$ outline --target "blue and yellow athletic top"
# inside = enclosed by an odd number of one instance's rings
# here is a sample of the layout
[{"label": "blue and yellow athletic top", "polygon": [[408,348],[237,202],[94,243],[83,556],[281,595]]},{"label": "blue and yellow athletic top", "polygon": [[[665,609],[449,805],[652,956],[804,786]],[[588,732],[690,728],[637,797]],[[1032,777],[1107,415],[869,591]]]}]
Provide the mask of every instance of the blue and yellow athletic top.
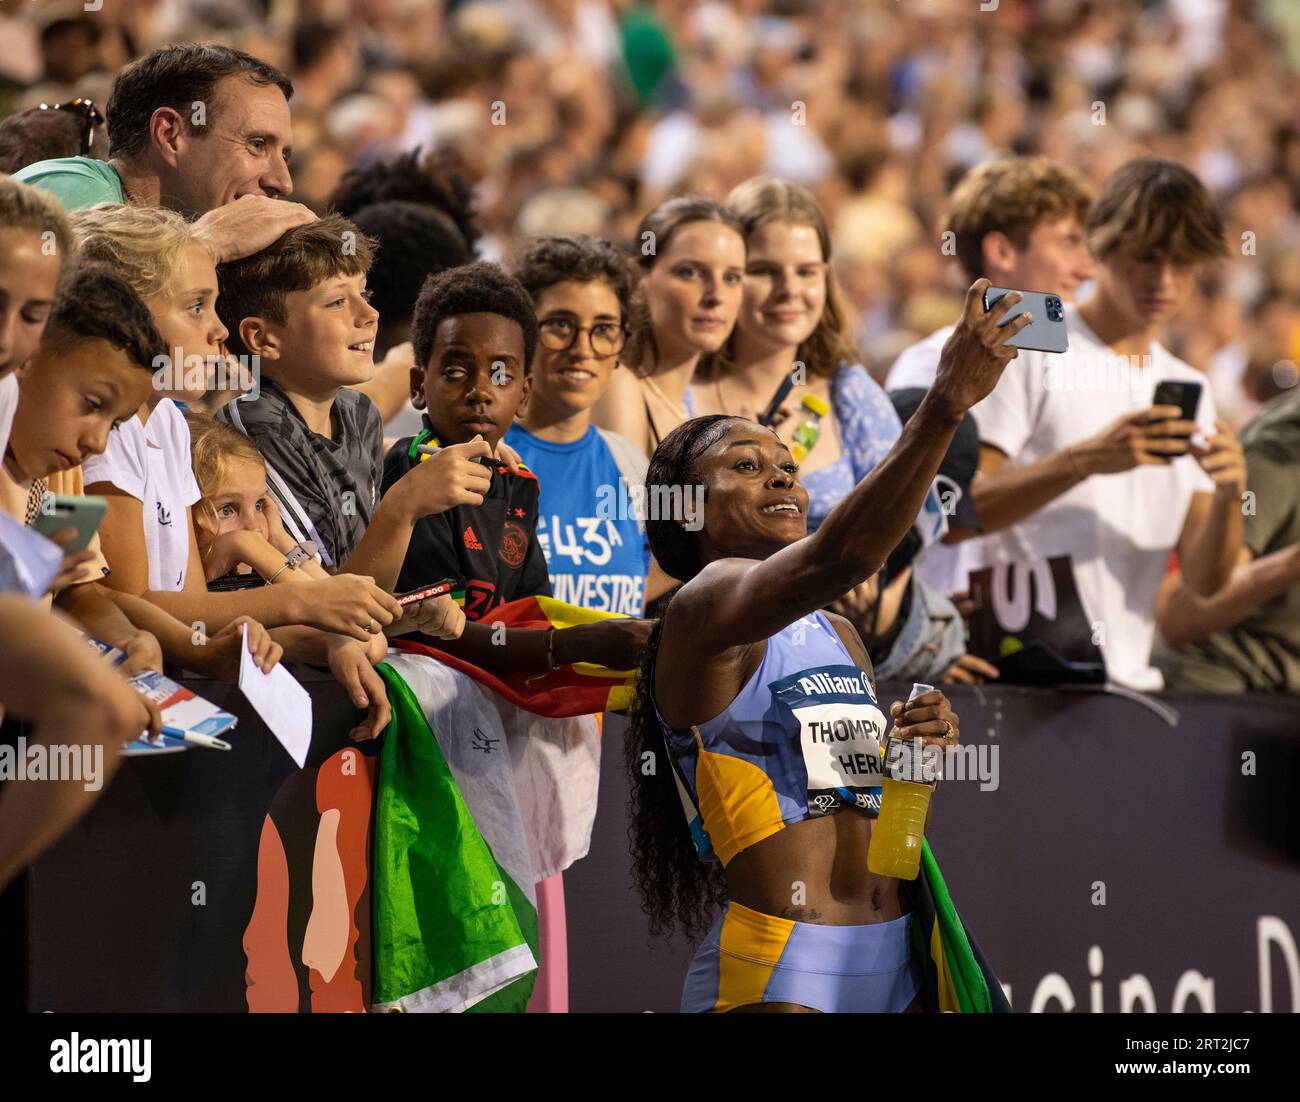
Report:
[{"label": "blue and yellow athletic top", "polygon": [[684,730],[668,727],[650,693],[666,741],[684,811],[700,857],[727,865],[736,854],[791,824],[851,807],[873,817],[879,812],[882,756],[886,725],[866,671],[857,666],[826,616],[819,612],[802,619],[769,638],[762,663],[727,709],[711,720]]}]

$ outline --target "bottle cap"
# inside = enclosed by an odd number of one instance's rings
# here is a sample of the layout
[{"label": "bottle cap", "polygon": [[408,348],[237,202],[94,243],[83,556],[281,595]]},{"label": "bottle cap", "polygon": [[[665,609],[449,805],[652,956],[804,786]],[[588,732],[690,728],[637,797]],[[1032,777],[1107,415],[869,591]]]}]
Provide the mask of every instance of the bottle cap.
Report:
[{"label": "bottle cap", "polygon": [[830,411],[830,405],[822,398],[813,394],[806,394],[803,398],[801,403],[802,407],[820,417],[826,416]]}]

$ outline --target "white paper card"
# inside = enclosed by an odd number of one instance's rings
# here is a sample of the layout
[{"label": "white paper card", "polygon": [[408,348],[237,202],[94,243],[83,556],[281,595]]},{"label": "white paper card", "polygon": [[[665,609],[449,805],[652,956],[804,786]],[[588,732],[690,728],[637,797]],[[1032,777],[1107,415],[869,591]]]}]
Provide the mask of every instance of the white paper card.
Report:
[{"label": "white paper card", "polygon": [[256,665],[248,649],[248,627],[244,625],[242,634],[243,642],[238,685],[246,698],[300,768],[305,765],[311,740],[312,728],[312,702],[309,694],[282,664],[277,664],[269,674],[263,673]]}]

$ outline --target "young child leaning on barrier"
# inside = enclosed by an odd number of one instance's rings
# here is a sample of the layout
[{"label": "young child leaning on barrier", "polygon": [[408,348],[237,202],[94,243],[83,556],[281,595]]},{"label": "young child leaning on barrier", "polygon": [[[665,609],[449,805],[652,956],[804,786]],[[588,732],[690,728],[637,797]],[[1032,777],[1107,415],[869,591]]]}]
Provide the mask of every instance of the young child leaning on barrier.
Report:
[{"label": "young child leaning on barrier", "polygon": [[482,462],[474,493],[463,503],[418,520],[401,568],[399,586],[412,589],[456,575],[466,582],[465,630],[459,639],[434,642],[436,646],[491,672],[540,672],[558,665],[589,661],[619,670],[633,667],[650,628],[647,620],[615,619],[560,629],[499,629],[490,625],[491,611],[502,602],[551,593],[546,563],[536,535],[539,482],[531,472],[492,463],[491,458],[529,391],[531,362],[539,338],[532,302],[523,286],[496,264],[479,261],[429,278],[417,301],[412,332],[416,361],[411,373],[412,404],[425,411],[423,432],[396,444],[385,459],[383,481],[386,497],[446,453],[463,447]]},{"label": "young child leaning on barrier", "polygon": [[[18,408],[0,476],[0,507],[22,523],[33,524],[51,495],[79,496],[85,493],[81,462],[103,452],[113,427],[131,416],[150,394],[152,364],[164,345],[148,310],[126,281],[104,265],[77,264],[60,287],[41,342],[25,367],[20,384]],[[68,555],[51,588],[55,604],[89,634],[126,652],[123,672],[162,668],[163,655],[193,670],[221,678],[238,671],[243,624],[249,623],[249,646],[267,670],[275,663],[269,640],[260,624],[238,617],[198,645],[193,640],[192,628],[145,601],[115,592],[103,584],[110,570],[95,535],[84,552]]]},{"label": "young child leaning on barrier", "polygon": [[101,528],[101,541],[112,573],[105,582],[113,590],[142,598],[185,623],[200,623],[215,631],[244,613],[269,626],[304,625],[349,636],[363,643],[401,613],[393,601],[369,579],[358,577],[296,579],[293,586],[242,594],[208,593],[189,514],[199,495],[191,467],[189,431],[175,399],[187,399],[205,390],[207,367],[217,362],[226,331],[215,311],[218,286],[213,261],[191,226],[173,212],[157,209],[103,206],[75,214],[74,225],[83,255],[101,261],[122,275],[148,307],[164,346],[153,362],[152,387],[137,411],[114,428],[101,455],[87,462],[87,492],[104,496],[110,505]]},{"label": "young child leaning on barrier", "polygon": [[[191,436],[193,470],[201,495],[193,510],[193,528],[208,585],[217,589],[242,579],[253,579],[239,588],[253,588],[261,584],[283,584],[297,577],[320,578],[329,577],[316,555],[292,556],[297,543],[285,530],[268,487],[267,468],[262,455],[246,436],[214,417],[191,413],[186,416]],[[302,559],[286,567],[288,558]]]},{"label": "young child leaning on barrier", "polygon": [[[203,565],[206,584],[215,589],[231,586],[243,590],[265,586],[291,584],[295,578],[319,579],[330,577],[314,556],[295,554],[298,544],[283,528],[274,500],[268,492],[266,462],[247,437],[211,416],[192,414],[186,416],[192,440],[193,469],[201,496],[192,511],[193,533]],[[372,667],[386,654],[387,642],[384,633],[373,634],[364,645],[344,636],[331,635],[300,626],[277,628],[271,633],[290,659],[328,665],[335,678],[346,688],[354,704],[369,715],[350,732],[355,739],[374,737],[388,724],[389,712],[383,683]]]}]

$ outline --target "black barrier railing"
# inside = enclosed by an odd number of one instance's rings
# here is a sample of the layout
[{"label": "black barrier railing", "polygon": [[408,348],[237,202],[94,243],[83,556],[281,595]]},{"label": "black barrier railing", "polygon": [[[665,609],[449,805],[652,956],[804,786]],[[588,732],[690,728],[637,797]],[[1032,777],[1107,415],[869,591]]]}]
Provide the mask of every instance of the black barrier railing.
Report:
[{"label": "black barrier railing", "polygon": [[[1181,718],[1173,729],[1150,711],[1118,697],[998,687],[948,689],[962,722],[962,758],[936,799],[929,838],[955,901],[1019,1010],[1300,1010],[1300,702],[1287,698],[1166,696]],[[363,793],[377,747],[347,742],[356,714],[337,684],[305,675],[316,723],[307,767],[300,771],[231,686],[191,681],[192,688],[241,716],[231,753],[195,749],[155,759],[129,759],[95,808],[28,874],[22,947],[30,1010],[361,1010],[369,996],[369,894],[358,876],[369,826]],[[629,875],[620,735],[611,724],[603,754],[601,792],[590,855],[564,874],[573,1011],[675,1011],[691,946],[650,942]],[[907,687],[885,685],[882,700],[904,699]]]}]

